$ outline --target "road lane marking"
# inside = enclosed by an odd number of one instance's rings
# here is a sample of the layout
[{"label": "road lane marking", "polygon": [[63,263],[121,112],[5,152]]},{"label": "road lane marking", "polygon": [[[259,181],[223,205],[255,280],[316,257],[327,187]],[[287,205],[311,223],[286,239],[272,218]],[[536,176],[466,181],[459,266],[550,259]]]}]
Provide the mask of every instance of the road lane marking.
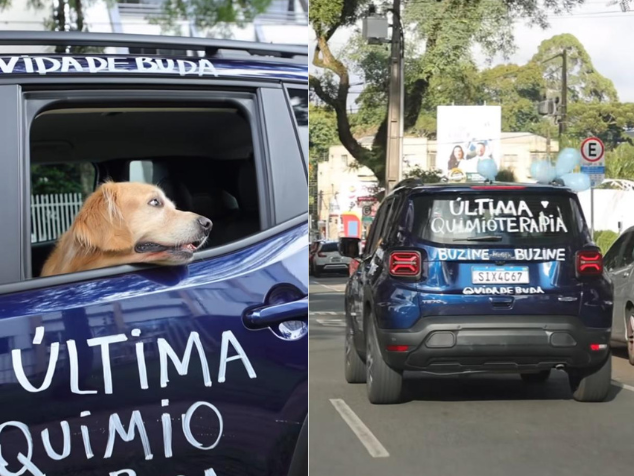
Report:
[{"label": "road lane marking", "polygon": [[330,399],[330,401],[342,418],[348,425],[368,451],[372,457],[377,458],[389,457],[389,453],[369,429],[345,402],[343,399]]},{"label": "road lane marking", "polygon": [[611,384],[619,388],[620,388],[634,392],[634,386],[627,385],[615,380],[612,380]]},{"label": "road lane marking", "polygon": [[314,316],[321,315],[334,316],[341,315],[345,315],[344,311],[308,311],[311,316],[316,315]]},{"label": "road lane marking", "polygon": [[325,327],[345,327],[345,323],[343,319],[321,319],[317,318],[316,321],[321,325]]}]

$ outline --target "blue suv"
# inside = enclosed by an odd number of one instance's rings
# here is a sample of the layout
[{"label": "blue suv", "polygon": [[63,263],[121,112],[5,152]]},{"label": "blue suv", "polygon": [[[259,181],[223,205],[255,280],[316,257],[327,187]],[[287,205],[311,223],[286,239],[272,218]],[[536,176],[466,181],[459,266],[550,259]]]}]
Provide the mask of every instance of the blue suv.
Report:
[{"label": "blue suv", "polygon": [[604,401],[611,385],[610,333],[612,322],[613,285],[603,270],[602,254],[593,242],[576,194],[564,187],[553,185],[489,184],[449,184],[425,185],[413,179],[400,183],[381,205],[369,233],[366,246],[360,255],[357,239],[341,239],[341,253],[357,260],[345,293],[346,329],[345,376],[349,383],[366,383],[369,400],[376,404],[397,403],[402,397],[403,371],[420,371],[437,374],[458,374],[480,372],[519,373],[526,383],[546,382],[553,368],[567,371],[574,399],[581,401]]}]

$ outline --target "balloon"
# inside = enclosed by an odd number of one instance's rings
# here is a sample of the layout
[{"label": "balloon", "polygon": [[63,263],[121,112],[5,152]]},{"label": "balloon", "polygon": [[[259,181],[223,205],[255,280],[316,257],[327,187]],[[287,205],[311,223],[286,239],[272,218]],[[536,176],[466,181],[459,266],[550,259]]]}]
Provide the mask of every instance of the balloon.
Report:
[{"label": "balloon", "polygon": [[576,166],[580,163],[581,159],[581,155],[579,151],[573,148],[565,148],[559,153],[556,164],[556,177],[562,177],[567,174],[572,172]]},{"label": "balloon", "polygon": [[565,186],[576,192],[581,192],[590,189],[591,185],[591,181],[587,174],[581,173],[569,173],[562,176],[561,178],[564,182]]},{"label": "balloon", "polygon": [[535,173],[533,177],[538,183],[548,184],[552,182],[556,177],[556,169],[552,164],[547,161],[539,161],[535,167]]},{"label": "balloon", "polygon": [[477,172],[486,179],[491,181],[495,180],[498,172],[498,168],[496,162],[492,159],[484,159],[478,161],[477,168]]},{"label": "balloon", "polygon": [[533,161],[531,165],[530,172],[532,178],[535,179],[537,172],[536,170],[538,166],[542,161]]}]

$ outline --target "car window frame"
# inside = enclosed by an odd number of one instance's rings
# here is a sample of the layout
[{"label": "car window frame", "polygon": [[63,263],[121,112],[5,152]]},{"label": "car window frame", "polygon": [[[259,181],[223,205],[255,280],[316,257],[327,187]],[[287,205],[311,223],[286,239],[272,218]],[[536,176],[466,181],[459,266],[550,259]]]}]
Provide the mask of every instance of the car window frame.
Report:
[{"label": "car window frame", "polygon": [[291,103],[291,96],[289,90],[292,89],[297,89],[305,91],[308,99],[309,91],[308,84],[300,83],[284,83],[283,85],[286,95],[288,106],[294,122],[296,138],[301,152],[305,168],[308,174],[309,158],[308,143],[304,144],[301,139],[299,130],[300,128]]},{"label": "car window frame", "polygon": [[[13,106],[4,109],[5,126],[2,136],[6,136],[5,150],[14,151],[5,155],[6,159],[15,169],[4,175],[0,185],[13,185],[18,191],[13,191],[11,199],[19,205],[13,218],[7,221],[14,226],[4,227],[15,231],[19,238],[6,241],[11,244],[0,255],[5,260],[12,258],[13,268],[0,274],[0,295],[26,289],[35,289],[122,274],[148,269],[147,265],[124,265],[65,275],[33,279],[31,275],[30,236],[30,125],[42,107],[63,101],[85,102],[87,98],[99,103],[106,103],[104,93],[120,101],[128,99],[139,99],[163,103],[168,102],[182,103],[184,98],[193,103],[216,102],[231,97],[247,97],[254,105],[249,111],[253,137],[254,156],[261,157],[256,162],[261,208],[261,232],[213,249],[197,253],[194,261],[206,259],[249,246],[272,235],[268,230],[277,230],[276,233],[295,227],[308,219],[300,214],[282,221],[275,222],[275,204],[271,196],[271,167],[266,133],[261,115],[261,94],[263,90],[276,90],[283,95],[281,82],[223,81],[220,88],[214,83],[215,88],[203,91],[173,88],[169,85],[182,85],[180,81],[169,80],[155,81],[164,88],[151,89],[139,78],[109,81],[105,79],[69,78],[64,89],[48,88],[41,85],[50,83],[52,78],[46,78],[47,81],[35,81],[31,78],[20,78],[42,86],[24,89],[13,78],[13,85],[3,77],[0,81],[0,91],[9,94],[0,94],[0,101]],[[75,84],[91,83],[93,88],[74,87]],[[247,84],[251,90],[245,93]],[[166,98],[164,92],[169,92],[170,96]],[[140,83],[142,88],[134,88]]]},{"label": "car window frame", "polygon": [[[634,231],[627,231],[617,238],[617,239],[607,252],[604,258],[604,265],[608,271],[618,270],[623,268],[624,266],[621,265],[624,251],[626,245],[632,240],[632,236],[634,235]],[[610,267],[609,261],[614,259],[614,266]],[[613,251],[615,256],[609,256]]]},{"label": "car window frame", "polygon": [[375,219],[372,224],[374,231],[370,229],[370,235],[364,250],[364,257],[373,256],[376,251],[379,240],[383,237],[383,232],[387,218],[394,202],[393,197],[388,197],[380,206],[377,212]]}]

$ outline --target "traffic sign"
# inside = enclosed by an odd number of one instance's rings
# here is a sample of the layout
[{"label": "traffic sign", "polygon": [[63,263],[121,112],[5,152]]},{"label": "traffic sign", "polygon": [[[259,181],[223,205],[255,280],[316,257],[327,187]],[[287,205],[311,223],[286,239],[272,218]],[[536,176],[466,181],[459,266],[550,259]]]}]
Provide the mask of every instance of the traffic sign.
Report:
[{"label": "traffic sign", "polygon": [[372,206],[370,205],[364,205],[362,208],[362,216],[365,217],[370,217],[372,214]]},{"label": "traffic sign", "polygon": [[581,145],[580,150],[582,158],[581,171],[589,176],[592,188],[601,184],[605,178],[605,147],[602,141],[599,138],[591,137],[584,140]]}]

